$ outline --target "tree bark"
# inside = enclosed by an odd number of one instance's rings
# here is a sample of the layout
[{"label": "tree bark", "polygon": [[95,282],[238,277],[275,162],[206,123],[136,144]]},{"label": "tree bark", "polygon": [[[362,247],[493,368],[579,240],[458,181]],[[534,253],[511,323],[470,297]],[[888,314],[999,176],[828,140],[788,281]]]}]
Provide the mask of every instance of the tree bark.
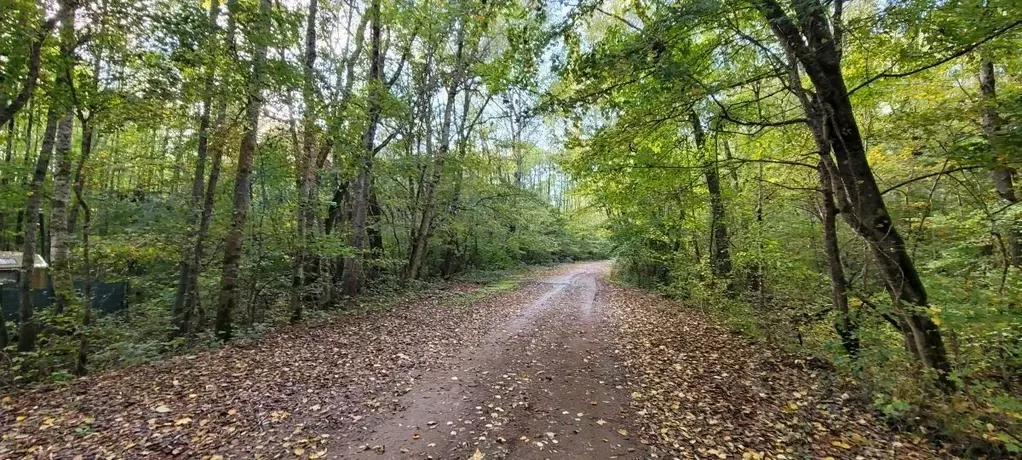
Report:
[{"label": "tree bark", "polygon": [[253,35],[255,45],[248,87],[248,94],[244,118],[244,131],[240,147],[233,199],[233,210],[230,228],[225,241],[225,251],[220,292],[217,308],[215,326],[216,335],[222,340],[230,340],[232,333],[232,311],[237,307],[238,297],[240,262],[243,246],[245,225],[251,199],[251,177],[253,161],[257,146],[258,124],[262,103],[262,91],[267,51],[266,38],[270,32],[270,0],[260,0],[256,28]]},{"label": "tree bark", "polygon": [[25,223],[23,235],[22,264],[19,280],[20,306],[20,318],[18,351],[34,351],[37,332],[35,322],[32,317],[34,312],[31,293],[31,280],[34,269],[34,259],[36,254],[37,234],[39,227],[39,221],[36,217],[39,213],[40,205],[44,191],[45,179],[53,151],[57,124],[60,116],[57,107],[51,107],[48,112],[39,155],[37,159],[33,176],[28,188],[28,199],[25,210]]},{"label": "tree bark", "polygon": [[74,295],[72,281],[69,252],[68,211],[71,187],[71,140],[74,120],[72,109],[68,108],[57,126],[55,155],[56,153],[56,169],[54,173],[50,222],[50,271],[55,295],[54,312],[60,314],[69,307]]},{"label": "tree bark", "polygon": [[838,214],[838,209],[834,200],[833,183],[830,172],[822,159],[818,167],[822,191],[821,217],[824,234],[824,246],[830,275],[832,304],[838,314],[834,326],[837,333],[841,339],[842,345],[848,355],[853,358],[858,357],[860,348],[858,333],[858,328],[850,312],[847,291],[847,281],[841,261],[840,251],[836,227],[836,218]]},{"label": "tree bark", "polygon": [[[824,245],[831,287],[832,306],[838,314],[834,327],[842,342],[842,346],[850,357],[857,358],[861,347],[858,334],[858,326],[849,309],[847,281],[841,259],[836,227],[836,217],[842,208],[847,208],[847,199],[840,188],[835,186],[833,177],[836,173],[836,168],[833,164],[827,135],[825,111],[815,102],[811,100],[802,85],[796,56],[787,52],[789,75],[789,86],[799,100],[806,115],[806,120],[820,159],[818,170],[821,186],[822,201],[820,214],[824,233]],[[906,326],[902,323],[897,323],[898,331],[904,331]]]}]

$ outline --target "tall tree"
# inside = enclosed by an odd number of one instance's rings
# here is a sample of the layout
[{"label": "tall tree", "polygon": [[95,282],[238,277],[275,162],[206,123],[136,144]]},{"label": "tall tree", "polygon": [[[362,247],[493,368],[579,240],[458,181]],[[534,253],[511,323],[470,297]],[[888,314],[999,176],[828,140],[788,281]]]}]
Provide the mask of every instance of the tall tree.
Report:
[{"label": "tall tree", "polygon": [[210,55],[205,65],[205,72],[197,138],[197,152],[194,175],[192,182],[190,211],[186,237],[182,249],[177,290],[174,301],[173,314],[178,334],[189,334],[193,327],[194,305],[188,301],[191,292],[197,288],[194,284],[197,278],[198,264],[202,262],[196,256],[196,246],[202,218],[205,172],[209,151],[209,140],[211,129],[211,116],[215,87],[218,21],[220,8],[218,0],[211,0],[208,12],[208,26],[206,45]]},{"label": "tall tree", "polygon": [[944,388],[953,386],[949,379],[951,368],[939,326],[927,314],[923,308],[928,302],[926,291],[902,238],[894,225],[869,164],[841,67],[841,55],[830,20],[822,3],[817,0],[797,0],[792,2],[797,22],[774,0],[755,0],[755,5],[785,48],[797,58],[813,85],[820,105],[826,107],[828,125],[827,138],[836,163],[836,173],[833,179],[848,201],[848,209],[842,210],[842,214],[855,231],[869,244],[896,307],[908,326],[913,350],[920,361],[937,372],[939,381]]},{"label": "tall tree", "polygon": [[[1001,122],[997,107],[996,78],[993,60],[983,59],[980,64],[979,81],[982,100],[982,114],[981,125],[994,156],[993,160],[994,165],[989,172],[997,195],[1008,206],[1014,205],[1018,200],[1013,181],[1013,171],[1009,164],[1009,155],[1000,139],[1001,133]],[[1005,236],[1007,253],[1005,263],[1018,266],[1022,263],[1022,250],[1020,250],[1020,235],[1022,229],[1017,228],[1018,223],[1010,221]]]},{"label": "tall tree", "polygon": [[[72,81],[75,65],[74,55],[76,44],[74,14],[69,14],[62,21],[60,27],[60,39],[61,65],[58,69],[57,82],[61,92],[57,95],[61,100],[62,116],[57,126],[55,151],[56,169],[54,173],[51,206],[50,233],[50,269],[55,298],[54,310],[58,315],[68,308],[74,296],[72,281],[69,247],[70,243],[68,223],[68,213],[70,202],[72,163],[72,132],[74,128],[74,99],[72,95]],[[71,0],[63,0],[61,9],[70,10],[74,7]]]},{"label": "tall tree", "polygon": [[269,0],[260,0],[258,13],[253,30],[249,38],[254,48],[248,84],[248,92],[244,115],[244,130],[239,151],[233,198],[233,209],[230,227],[224,245],[224,258],[220,291],[216,314],[215,329],[217,336],[223,340],[229,340],[232,333],[232,312],[238,304],[239,275],[244,237],[245,224],[251,200],[251,178],[253,162],[257,147],[258,133],[258,123],[263,101],[262,92],[264,86],[267,46],[271,30],[270,13],[271,9]]},{"label": "tall tree", "polygon": [[40,152],[37,158],[33,175],[27,190],[28,198],[25,208],[22,255],[22,264],[19,276],[19,287],[20,317],[18,351],[31,351],[35,349],[37,330],[33,316],[34,310],[31,279],[33,277],[40,219],[35,218],[39,215],[46,177],[53,151],[60,113],[57,106],[52,105],[48,111]]},{"label": "tall tree", "polygon": [[350,243],[355,253],[344,258],[343,277],[341,289],[342,294],[355,299],[361,288],[364,275],[363,270],[364,251],[366,245],[369,204],[372,180],[373,164],[376,146],[376,134],[380,119],[385,88],[382,74],[384,58],[381,47],[381,0],[372,0],[367,14],[370,15],[370,67],[367,84],[368,90],[366,115],[367,119],[366,125],[361,137],[361,149],[357,156],[356,169],[356,178],[352,195],[352,235]]},{"label": "tall tree", "polygon": [[298,165],[299,172],[298,189],[298,206],[296,224],[297,239],[292,271],[291,320],[295,322],[300,321],[302,317],[303,290],[306,284],[305,269],[309,259],[309,244],[317,227],[316,206],[316,162],[318,155],[316,147],[316,121],[318,105],[318,98],[316,92],[316,74],[315,67],[317,56],[317,28],[318,0],[310,0],[307,15],[305,46],[303,64],[303,102],[305,106],[302,126],[303,136]]},{"label": "tall tree", "polygon": [[422,213],[412,243],[411,252],[407,268],[407,278],[413,280],[418,278],[422,260],[425,254],[434,219],[436,209],[436,195],[446,159],[450,150],[453,119],[458,93],[462,90],[466,59],[464,50],[467,24],[463,18],[457,26],[455,60],[454,69],[448,77],[445,100],[440,131],[439,145],[433,159],[432,171],[429,177],[424,181],[423,188]]},{"label": "tall tree", "polygon": [[[708,158],[704,161],[703,170],[710,200],[710,226],[711,230],[710,249],[712,254],[711,265],[714,276],[721,277],[728,277],[732,270],[732,263],[730,255],[730,239],[728,235],[726,216],[723,200],[716,158]],[[707,156],[705,135],[702,124],[694,109],[689,111],[689,120],[696,146],[703,154]]]}]

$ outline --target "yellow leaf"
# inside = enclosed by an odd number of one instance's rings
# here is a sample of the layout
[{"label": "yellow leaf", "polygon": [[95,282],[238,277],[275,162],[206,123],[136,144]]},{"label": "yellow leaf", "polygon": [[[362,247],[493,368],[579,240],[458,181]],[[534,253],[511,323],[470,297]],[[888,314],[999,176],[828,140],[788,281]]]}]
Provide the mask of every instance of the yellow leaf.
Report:
[{"label": "yellow leaf", "polygon": [[852,446],[844,442],[840,441],[834,441],[831,443],[833,446],[840,447],[846,449],[850,449],[853,447]]},{"label": "yellow leaf", "polygon": [[185,417],[175,421],[174,424],[176,426],[189,425],[192,421],[192,419],[188,417]]},{"label": "yellow leaf", "polygon": [[296,456],[300,456],[304,454],[305,450],[302,448],[297,448],[293,450],[293,452]]},{"label": "yellow leaf", "polygon": [[160,405],[153,409],[155,412],[160,413],[166,413],[171,411],[171,410],[168,406],[164,405]]},{"label": "yellow leaf", "polygon": [[483,460],[485,456],[481,451],[477,448],[474,453],[470,458],[469,460]]},{"label": "yellow leaf", "polygon": [[618,434],[619,434],[622,436],[628,436],[628,431],[624,429],[620,428],[618,429],[617,430]]}]

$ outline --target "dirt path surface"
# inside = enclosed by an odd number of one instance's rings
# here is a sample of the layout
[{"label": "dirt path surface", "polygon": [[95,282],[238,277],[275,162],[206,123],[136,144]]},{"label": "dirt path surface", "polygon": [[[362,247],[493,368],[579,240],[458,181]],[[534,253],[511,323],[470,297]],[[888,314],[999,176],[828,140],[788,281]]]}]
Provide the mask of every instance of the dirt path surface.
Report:
[{"label": "dirt path surface", "polygon": [[324,325],[289,327],[260,340],[194,356],[81,379],[59,389],[0,397],[0,458],[240,458],[449,459],[816,458],[927,458],[935,455],[913,439],[889,431],[795,360],[757,347],[713,325],[710,320],[657,297],[606,283],[608,263],[585,263],[549,269],[517,288],[486,296],[449,292],[412,299],[390,312],[340,318]]}]

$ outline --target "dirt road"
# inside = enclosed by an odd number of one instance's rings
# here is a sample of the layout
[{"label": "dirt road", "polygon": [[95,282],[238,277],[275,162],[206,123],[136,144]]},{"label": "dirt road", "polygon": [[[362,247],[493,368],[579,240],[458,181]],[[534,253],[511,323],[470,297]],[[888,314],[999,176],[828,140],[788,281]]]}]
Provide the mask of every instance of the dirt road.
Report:
[{"label": "dirt road", "polygon": [[349,458],[380,458],[373,446],[383,446],[390,455],[420,458],[469,458],[477,449],[488,458],[646,458],[646,449],[636,439],[627,410],[630,395],[616,356],[610,320],[598,295],[597,279],[607,268],[605,264],[585,264],[573,266],[567,273],[537,281],[540,288],[524,308],[488,333],[480,345],[467,350],[453,359],[450,367],[420,376],[418,384],[398,401],[399,410],[378,419],[365,437],[349,447]]},{"label": "dirt road", "polygon": [[609,263],[581,263],[547,270],[517,288],[479,297],[470,286],[414,298],[387,312],[342,317],[324,324],[287,327],[263,337],[205,353],[80,379],[64,387],[0,397],[0,458],[218,458],[467,459],[796,458],[928,458],[936,455],[915,437],[891,431],[847,395],[835,390],[826,373],[808,368],[801,360],[777,353],[723,330],[702,314],[650,294],[608,283]]}]

